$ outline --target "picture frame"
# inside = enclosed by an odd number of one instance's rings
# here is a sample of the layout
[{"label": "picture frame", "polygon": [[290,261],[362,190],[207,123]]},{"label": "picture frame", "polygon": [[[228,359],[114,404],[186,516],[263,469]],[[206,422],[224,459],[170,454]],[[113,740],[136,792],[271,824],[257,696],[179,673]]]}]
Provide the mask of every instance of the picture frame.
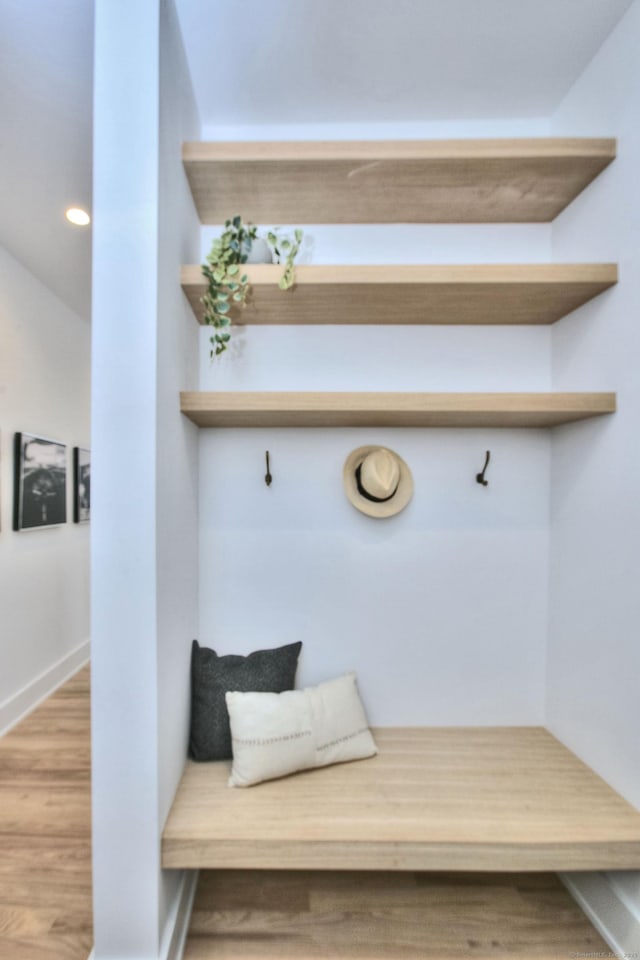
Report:
[{"label": "picture frame", "polygon": [[17,432],[14,439],[14,530],[18,531],[56,526],[66,523],[67,456],[65,444],[36,434]]},{"label": "picture frame", "polygon": [[73,447],[73,474],[74,482],[73,505],[73,517],[74,523],[85,523],[90,521],[90,486],[91,464],[91,451],[85,448]]}]

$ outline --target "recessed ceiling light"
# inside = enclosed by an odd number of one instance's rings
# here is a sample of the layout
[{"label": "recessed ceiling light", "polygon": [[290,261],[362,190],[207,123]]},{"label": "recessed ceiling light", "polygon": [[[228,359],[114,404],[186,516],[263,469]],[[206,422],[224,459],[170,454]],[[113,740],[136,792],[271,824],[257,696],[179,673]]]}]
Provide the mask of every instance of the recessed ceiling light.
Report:
[{"label": "recessed ceiling light", "polygon": [[88,225],[90,222],[90,216],[86,211],[80,208],[72,207],[66,210],[66,216],[67,220],[75,225],[84,226]]}]

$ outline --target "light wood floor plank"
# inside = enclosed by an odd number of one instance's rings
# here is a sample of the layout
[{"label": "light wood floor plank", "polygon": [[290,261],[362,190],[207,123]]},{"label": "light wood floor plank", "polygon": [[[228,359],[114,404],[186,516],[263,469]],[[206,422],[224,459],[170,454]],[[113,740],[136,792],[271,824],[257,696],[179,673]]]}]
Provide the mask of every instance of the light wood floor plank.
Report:
[{"label": "light wood floor plank", "polygon": [[208,871],[201,873],[184,960],[356,960],[506,960],[564,960],[573,954],[608,955],[609,950],[554,875],[480,874],[442,874],[323,872]]},{"label": "light wood floor plank", "polygon": [[0,740],[0,957],[7,960],[86,960],[92,948],[90,749],[89,667],[81,670],[53,695]]},{"label": "light wood floor plank", "polygon": [[[607,949],[556,879],[545,874],[368,872],[242,871],[202,872],[184,960],[335,960],[352,957],[361,960],[464,960],[512,957],[516,960],[558,960],[572,952],[591,952]],[[0,957],[15,960],[86,960],[92,946],[88,708],[80,706],[77,695],[88,697],[88,669],[74,678],[75,693],[61,691],[0,741]],[[395,759],[388,768],[394,777],[406,780],[421,755],[423,733],[411,730],[379,732],[379,743],[394,747]],[[494,777],[505,763],[521,764],[514,740],[492,768]],[[355,792],[367,790],[364,764],[350,764]],[[420,801],[425,779],[420,773],[411,780],[416,797],[409,796],[404,814]],[[440,741],[431,751],[445,763],[449,746]],[[560,799],[551,792],[546,801],[561,815]],[[343,799],[336,800],[332,815],[339,822]],[[314,796],[316,788],[310,781],[299,796]],[[251,791],[227,791],[225,795],[250,796]],[[536,753],[536,736],[530,736],[529,748]],[[249,827],[246,810],[242,829]]]},{"label": "light wood floor plank", "polygon": [[70,934],[57,934],[49,933],[46,937],[32,936],[4,938],[0,935],[0,949],[9,948],[11,952],[5,955],[12,960],[81,960],[86,960],[93,947],[93,933],[80,934],[75,932]]}]

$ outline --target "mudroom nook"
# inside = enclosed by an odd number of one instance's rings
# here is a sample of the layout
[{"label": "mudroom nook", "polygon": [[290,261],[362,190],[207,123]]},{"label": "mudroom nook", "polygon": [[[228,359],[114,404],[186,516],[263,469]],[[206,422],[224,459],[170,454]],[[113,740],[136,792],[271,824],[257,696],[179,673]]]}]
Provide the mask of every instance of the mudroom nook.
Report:
[{"label": "mudroom nook", "polygon": [[[637,868],[640,863],[640,815],[543,728],[391,727],[374,731],[381,752],[374,759],[276,780],[242,796],[227,789],[228,764],[189,764],[163,832],[163,866],[184,868],[289,870],[532,871]],[[250,191],[249,207],[269,222],[319,220],[332,201],[305,211],[307,194],[317,198],[324,179],[340,193],[340,220],[374,222],[391,218],[378,204],[397,189],[413,219],[445,221],[448,198],[451,221],[507,219],[499,198],[501,190],[517,195],[526,176],[528,207],[521,211],[511,198],[508,219],[544,220],[572,199],[587,154],[614,159],[615,141],[575,141],[288,144],[248,144],[245,157],[242,144],[185,145],[183,152],[197,210],[213,215],[213,197],[231,195],[241,209],[241,186]],[[236,312],[239,324],[334,323],[372,322],[369,313],[382,312],[377,322],[455,324],[539,324],[558,320],[581,303],[551,306],[583,271],[615,284],[616,264],[503,266],[395,267],[386,278],[378,267],[306,267],[282,305],[272,276],[264,278],[264,296],[275,290],[269,301],[255,296],[250,310]],[[615,411],[615,394],[380,394],[211,391],[181,394],[181,411],[200,427],[546,427]],[[202,289],[197,267],[184,266],[182,284],[197,317]],[[557,194],[562,177],[573,187],[549,215],[548,193]],[[486,165],[495,165],[508,183],[487,182]],[[254,283],[278,267],[247,267]],[[354,174],[373,157],[365,188]],[[591,288],[580,285],[581,299],[602,293],[603,284]],[[465,208],[464,197],[478,194],[486,202]],[[460,185],[455,178],[456,157],[465,158]],[[288,182],[278,194],[278,175]]]},{"label": "mudroom nook", "polygon": [[[515,76],[507,66],[487,66],[498,41],[485,38],[487,92],[473,113],[452,78],[437,99],[432,80],[391,119],[359,90],[346,120],[335,92],[302,119],[298,98],[278,84],[282,110],[261,102],[261,117],[233,99],[226,114],[210,89],[228,90],[197,35],[194,5],[166,1],[123,14],[98,2],[94,268],[93,580],[95,960],[134,956],[295,958],[552,957],[639,949],[640,797],[636,682],[636,481],[638,232],[635,181],[640,149],[634,112],[640,1],[634,0],[574,70],[543,95],[545,71],[528,64],[530,87],[508,98]],[[228,707],[233,759],[187,758],[193,714],[192,642],[213,652],[211,672],[296,646],[295,679],[251,678],[217,691]],[[277,237],[280,263],[235,261],[219,238],[239,235],[248,224]],[[351,677],[360,699],[335,707],[326,687]],[[570,55],[572,34],[560,17],[551,49]],[[242,781],[239,746],[268,749],[275,765],[249,755]],[[532,5],[530,49],[548,50]],[[125,452],[139,497],[117,481]],[[347,3],[341,28],[354,39],[358,19]],[[344,752],[371,731],[375,748]],[[378,2],[379,27],[400,38]],[[409,3],[420,31],[428,5]],[[121,712],[108,709],[117,689]],[[294,759],[279,767],[279,748]]]}]

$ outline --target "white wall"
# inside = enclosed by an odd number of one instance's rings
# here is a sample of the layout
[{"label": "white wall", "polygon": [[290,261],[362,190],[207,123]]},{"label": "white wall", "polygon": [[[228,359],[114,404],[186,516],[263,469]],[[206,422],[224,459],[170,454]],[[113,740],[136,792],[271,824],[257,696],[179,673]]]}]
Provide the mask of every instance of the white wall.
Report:
[{"label": "white wall", "polygon": [[[184,386],[198,384],[198,326],[176,280],[180,266],[198,255],[199,223],[181,160],[181,143],[199,137],[199,122],[173,2],[162,5],[160,40],[160,93],[158,294],[156,504],[157,570],[158,738],[159,764],[159,824],[164,825],[184,766],[190,715],[190,657],[192,640],[197,631],[198,605],[197,549],[198,543],[198,429],[180,413],[178,396]],[[162,888],[163,913],[167,913],[176,894],[180,873],[164,870]]]},{"label": "white wall", "polygon": [[[0,522],[0,731],[15,722],[89,656],[89,524],[73,524],[72,447],[90,445],[90,325],[67,307],[1,246],[0,251]],[[62,527],[18,532],[12,530],[13,480],[13,440],[15,432],[33,432],[67,444],[67,523]]]},{"label": "white wall", "polygon": [[[379,724],[410,723],[457,724],[542,723],[543,660],[547,572],[548,440],[539,432],[523,437],[515,431],[348,430],[205,431],[201,443],[201,639],[223,652],[240,652],[304,640],[299,683],[312,684],[348,669],[356,669],[371,720]],[[412,467],[416,488],[413,503],[399,516],[379,523],[361,515],[345,500],[341,479],[343,462],[351,449],[373,441],[396,449]],[[487,448],[493,450],[487,490],[474,482]],[[273,484],[267,489],[264,480],[264,449],[270,449]]]},{"label": "white wall", "polygon": [[[576,259],[617,260],[620,265],[620,285],[557,326],[553,334],[553,387],[559,390],[588,388],[618,390],[619,409],[616,416],[554,431],[552,447],[550,610],[547,716],[550,729],[636,806],[640,807],[640,700],[636,683],[640,674],[638,559],[640,539],[640,448],[638,444],[638,418],[640,414],[640,342],[638,319],[640,296],[640,194],[637,187],[640,164],[640,126],[637,121],[640,90],[640,2],[635,2],[563,102],[553,119],[554,132],[565,135],[605,135],[618,137],[618,158],[553,225],[553,259],[575,255]],[[640,948],[640,874],[613,878],[635,915],[635,941],[623,943],[627,951]]]},{"label": "white wall", "polygon": [[196,612],[196,429],[179,414],[178,386],[193,386],[196,376],[196,327],[184,306],[177,282],[181,259],[194,253],[189,243],[189,210],[180,155],[182,136],[198,127],[170,0],[142,0],[138,4],[99,0],[96,6],[95,135],[94,147],[94,388],[92,405],[95,471],[92,606],[94,629],[92,702],[93,720],[93,847],[95,960],[130,960],[168,955],[181,895],[180,876],[162,876],[159,836],[186,757],[188,716],[189,652]]},{"label": "white wall", "polygon": [[447,120],[404,122],[386,122],[282,124],[268,124],[203,126],[202,135],[203,140],[240,141],[282,140],[340,140],[450,138],[532,137],[549,135],[550,123],[549,117],[497,118],[469,120]]},{"label": "white wall", "polygon": [[[201,430],[200,451],[200,640],[222,652],[243,652],[303,639],[299,683],[315,683],[345,669],[356,669],[373,723],[535,724],[543,721],[548,572],[549,438],[547,432],[468,430]],[[549,328],[329,327],[250,327],[235,332],[230,353],[210,364],[207,328],[201,331],[200,389],[279,390],[547,390],[550,383],[550,333]],[[305,260],[316,263],[453,262],[536,262],[550,259],[550,226],[538,225],[306,227]],[[342,466],[349,451],[365,443],[386,444],[404,456],[414,474],[416,496],[404,513],[383,522],[362,516],[348,503],[342,489]],[[479,125],[441,125],[409,131],[388,126],[342,131],[347,136],[481,136]],[[547,132],[540,122],[491,124],[490,135],[535,135]],[[328,134],[327,128],[281,129],[259,131],[266,138],[314,139]],[[488,448],[492,450],[488,489],[474,482]],[[264,486],[264,450],[270,449],[274,484]],[[202,229],[202,256],[207,252],[214,229]]]},{"label": "white wall", "polygon": [[571,250],[578,259],[617,260],[621,271],[619,285],[557,327],[553,334],[553,389],[617,389],[619,410],[614,417],[556,431],[553,440],[551,616],[548,713],[551,726],[640,807],[640,740],[637,735],[640,707],[635,681],[640,672],[640,648],[636,636],[640,613],[640,593],[637,588],[640,533],[640,450],[637,442],[640,407],[640,339],[638,321],[640,294],[640,195],[637,188],[640,163],[640,127],[638,123],[640,3],[636,2],[564,101],[553,121],[556,130],[579,135],[609,135],[618,137],[618,158],[553,225],[553,258],[562,260]]},{"label": "white wall", "polygon": [[156,512],[157,253],[158,153],[158,9],[154,0],[132,5],[99,0],[96,4],[96,36],[94,90],[93,386],[92,407],[93,458],[92,619],[92,749],[94,937],[96,959],[155,956],[158,948],[159,906],[157,684]]}]

